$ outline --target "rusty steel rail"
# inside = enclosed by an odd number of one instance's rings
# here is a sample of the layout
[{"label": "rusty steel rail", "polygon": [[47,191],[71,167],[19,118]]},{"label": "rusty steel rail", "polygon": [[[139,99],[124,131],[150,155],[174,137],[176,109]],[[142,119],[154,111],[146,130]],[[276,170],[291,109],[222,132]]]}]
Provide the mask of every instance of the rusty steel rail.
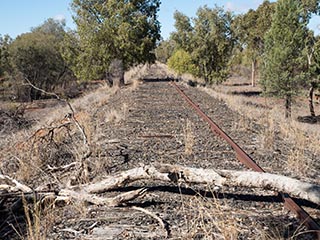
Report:
[{"label": "rusty steel rail", "polygon": [[[175,82],[171,82],[171,86],[172,84],[180,94],[189,104],[197,113],[201,118],[209,124],[212,131],[218,136],[224,139],[234,150],[236,154],[238,160],[246,166],[251,169],[258,172],[265,172],[237,143],[232,140],[233,139],[224,132],[214,121],[201,110],[199,106],[192,101]],[[311,231],[316,233],[318,239],[320,239],[320,227],[316,221],[300,206],[286,193],[278,193],[282,198],[284,202],[284,206],[296,215],[299,220],[303,224],[311,230]]]}]

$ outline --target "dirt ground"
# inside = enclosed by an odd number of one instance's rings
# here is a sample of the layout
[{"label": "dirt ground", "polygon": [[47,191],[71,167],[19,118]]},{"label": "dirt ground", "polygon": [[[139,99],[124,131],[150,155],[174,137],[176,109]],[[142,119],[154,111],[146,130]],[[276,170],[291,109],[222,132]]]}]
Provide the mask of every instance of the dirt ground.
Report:
[{"label": "dirt ground", "polygon": [[[312,239],[312,237],[291,213],[283,207],[281,200],[275,192],[258,189],[232,188],[225,187],[220,189],[205,185],[167,184],[153,181],[137,181],[115,191],[105,192],[103,196],[113,196],[126,191],[146,187],[147,191],[145,196],[115,208],[72,202],[66,205],[49,207],[38,214],[40,219],[38,226],[31,227],[21,221],[6,225],[12,213],[7,209],[15,199],[9,198],[0,203],[0,239],[18,239],[28,231],[43,237],[33,239],[222,239]],[[102,103],[93,105],[87,110],[88,120],[84,122],[87,127],[92,154],[88,159],[89,171],[87,182],[95,182],[111,174],[148,164],[176,164],[192,167],[238,170],[248,170],[237,160],[233,151],[224,141],[212,134],[209,128],[177,93],[168,80],[164,70],[159,71],[159,67],[153,66],[142,76],[144,80],[113,92],[107,100]],[[266,126],[233,110],[222,100],[211,96],[207,91],[179,82],[184,91],[188,95],[267,172],[276,173],[301,179],[313,183],[320,184],[319,172],[320,168],[317,152],[312,149],[305,149],[304,154],[310,163],[308,171],[303,175],[288,167],[288,159],[296,143],[287,141],[283,135],[276,133],[272,135],[272,147],[266,145],[263,137],[266,133]],[[41,172],[27,179],[23,182],[34,187],[51,183],[64,186],[73,172],[59,172],[43,174],[47,167],[42,162],[39,167]],[[60,141],[55,153],[65,152],[57,157],[61,160],[49,163],[57,167],[73,162],[82,151],[69,147],[79,138],[76,134],[68,139]],[[2,145],[1,172],[17,177],[13,169],[19,169],[19,164],[14,167],[8,167],[15,157],[14,151],[9,154],[3,154],[8,145]],[[320,222],[320,207],[305,201],[299,201],[319,224]],[[239,86],[225,84],[224,88],[229,88],[235,96],[237,91],[243,91]],[[154,218],[140,210],[145,209],[162,219],[165,228]],[[14,213],[19,216],[25,215],[23,208]],[[259,89],[250,90],[253,95],[259,95]],[[12,225],[16,227],[14,231],[8,231]],[[256,108],[264,106],[257,103]],[[50,160],[54,159],[51,151]]]}]

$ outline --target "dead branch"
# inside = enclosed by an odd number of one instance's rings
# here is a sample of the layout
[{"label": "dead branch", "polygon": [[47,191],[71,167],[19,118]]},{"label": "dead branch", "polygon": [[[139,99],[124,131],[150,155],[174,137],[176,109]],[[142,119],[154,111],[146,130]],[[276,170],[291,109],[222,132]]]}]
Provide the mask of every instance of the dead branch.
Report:
[{"label": "dead branch", "polygon": [[26,142],[29,142],[31,139],[35,143],[42,140],[47,138],[51,140],[51,142],[54,137],[55,132],[60,130],[64,128],[67,128],[68,130],[68,126],[69,126],[71,122],[66,122],[59,125],[50,127],[46,127],[38,129],[32,136],[28,138]]},{"label": "dead branch", "polygon": [[[124,186],[127,184],[140,180],[155,180],[167,182],[182,183],[207,184],[219,186],[237,187],[260,188],[268,190],[272,190],[278,192],[284,192],[296,197],[307,200],[320,205],[320,186],[313,184],[304,182],[284,176],[274,174],[243,171],[221,170],[185,167],[177,165],[168,165],[149,166],[140,167],[125,171],[109,177],[99,182],[90,184],[73,186],[69,188],[60,190],[57,197],[57,201],[63,201],[67,202],[73,200],[84,201],[99,205],[117,206],[143,195],[147,189],[142,189],[122,194],[113,198],[106,198],[100,197],[94,194],[101,193]],[[29,193],[33,191],[30,188],[7,176],[0,175],[0,190],[4,190],[10,192],[20,192]]]},{"label": "dead branch", "polygon": [[159,217],[155,214],[143,208],[134,206],[132,208],[136,210],[144,213],[150,216],[158,221],[160,225],[166,232],[166,237],[165,235],[166,239],[168,237],[170,233],[170,229],[169,229],[167,224],[165,224],[165,222]]},{"label": "dead branch", "polygon": [[51,172],[63,171],[67,171],[72,168],[75,167],[79,166],[81,164],[78,162],[72,162],[72,163],[62,166],[58,167],[54,167],[49,165],[47,165],[48,170]]},{"label": "dead branch", "polygon": [[[209,184],[219,186],[239,187],[260,188],[267,190],[272,190],[278,192],[284,192],[296,197],[310,201],[317,204],[320,204],[320,186],[313,184],[304,182],[284,176],[266,173],[260,173],[248,171],[217,170],[209,169],[185,167],[176,165],[160,165],[158,166],[147,166],[136,168],[116,174],[96,183],[81,186],[80,188],[89,193],[99,193],[125,186],[127,184],[139,180],[158,180],[166,182],[179,182],[199,184]],[[80,187],[78,185],[75,189]]]},{"label": "dead branch", "polygon": [[28,193],[32,192],[32,189],[27,186],[8,176],[0,174],[0,191],[5,191],[10,193],[17,192]]},{"label": "dead branch", "polygon": [[121,206],[122,205],[126,203],[139,197],[145,196],[146,191],[145,187],[137,190],[131,191],[109,198],[100,197],[93,194],[89,194],[85,192],[79,192],[67,189],[64,189],[59,192],[59,196],[57,197],[55,201],[58,202],[67,202],[67,203],[73,200],[79,201],[86,202],[97,205],[105,205],[111,207]]},{"label": "dead branch", "polygon": [[57,100],[67,104],[71,112],[68,116],[79,130],[81,134],[83,139],[83,143],[86,148],[86,152],[83,155],[81,159],[81,163],[76,174],[76,178],[80,178],[83,177],[84,179],[88,179],[88,166],[86,162],[86,158],[87,159],[91,156],[92,152],[89,144],[87,135],[84,128],[75,117],[75,111],[70,102],[65,99],[62,98],[58,95],[56,93],[48,92],[32,84],[29,79],[25,78],[25,79],[30,86],[35,89],[48,95],[55,97]]},{"label": "dead branch", "polygon": [[57,100],[67,104],[71,112],[70,117],[73,121],[81,133],[83,138],[83,141],[84,145],[88,146],[88,139],[84,129],[75,117],[75,111],[72,106],[70,102],[65,99],[62,98],[58,95],[56,93],[48,92],[38,87],[31,83],[29,79],[25,78],[28,84],[29,85],[33,88],[50,96],[52,96],[56,98]]}]

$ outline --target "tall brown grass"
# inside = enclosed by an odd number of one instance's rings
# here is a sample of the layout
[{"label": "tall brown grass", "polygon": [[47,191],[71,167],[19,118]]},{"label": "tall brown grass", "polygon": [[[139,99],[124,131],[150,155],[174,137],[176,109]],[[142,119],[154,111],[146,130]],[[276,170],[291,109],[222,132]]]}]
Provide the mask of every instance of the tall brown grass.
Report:
[{"label": "tall brown grass", "polygon": [[[269,152],[278,147],[276,139],[278,137],[283,140],[283,144],[290,144],[292,150],[286,155],[287,169],[294,172],[299,175],[304,176],[308,174],[307,170],[318,171],[320,169],[311,169],[316,164],[312,164],[308,158],[307,152],[313,152],[314,155],[320,155],[320,125],[310,125],[306,123],[301,123],[294,120],[295,119],[289,120],[284,118],[283,108],[277,104],[272,104],[272,100],[266,100],[271,102],[266,108],[258,107],[260,106],[254,103],[255,99],[242,96],[228,94],[209,88],[199,88],[203,91],[216,98],[226,102],[229,108],[244,116],[251,121],[259,124],[262,129],[259,136],[260,146],[260,150]],[[299,110],[297,108],[293,116],[297,116]],[[251,101],[254,104],[247,104]],[[303,169],[300,171],[296,170]]]}]

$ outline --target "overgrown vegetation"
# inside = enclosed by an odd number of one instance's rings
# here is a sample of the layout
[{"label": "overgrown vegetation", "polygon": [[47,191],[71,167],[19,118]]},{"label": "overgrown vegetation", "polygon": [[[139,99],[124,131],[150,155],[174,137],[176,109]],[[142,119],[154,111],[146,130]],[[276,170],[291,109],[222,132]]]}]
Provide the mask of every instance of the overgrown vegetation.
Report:
[{"label": "overgrown vegetation", "polygon": [[225,80],[228,76],[228,61],[231,56],[234,43],[231,32],[232,13],[226,11],[222,8],[216,7],[212,9],[206,6],[205,6],[198,9],[196,18],[191,19],[182,13],[177,11],[174,13],[176,32],[172,33],[170,38],[167,43],[162,43],[162,54],[163,56],[168,50],[163,49],[163,46],[170,45],[170,42],[174,41],[176,50],[168,61],[168,65],[179,74],[186,73],[190,73],[197,77],[203,78],[208,83],[219,83]]},{"label": "overgrown vegetation", "polygon": [[26,79],[36,86],[46,91],[60,92],[67,88],[76,84],[76,80],[85,81],[107,79],[111,84],[116,80],[118,85],[124,84],[124,72],[131,67],[141,63],[154,62],[155,58],[154,50],[156,46],[156,41],[160,39],[160,24],[157,19],[157,14],[160,4],[160,0],[118,1],[74,0],[71,5],[74,15],[74,19],[77,26],[77,30],[66,30],[65,22],[49,19],[39,26],[32,28],[30,32],[19,35],[16,39],[11,39],[9,35],[0,36],[0,78],[1,90],[5,92],[2,96],[7,99],[17,99],[23,101],[30,101],[46,97],[39,91],[32,88],[26,84]]},{"label": "overgrown vegetation", "polygon": [[231,74],[231,67],[246,66],[251,68],[251,78],[252,86],[256,85],[259,78],[259,86],[263,87],[264,93],[286,99],[286,116],[290,118],[290,110],[293,98],[309,85],[310,87],[309,99],[311,116],[315,116],[313,104],[313,96],[315,89],[319,88],[319,37],[314,35],[313,31],[309,30],[307,26],[313,14],[319,14],[319,1],[280,0],[276,2],[265,1],[255,10],[251,9],[245,14],[236,15],[218,7],[210,8],[206,6],[199,8],[196,17],[191,18],[178,11],[174,13],[176,31],[171,34],[168,40],[162,41],[157,50],[157,55],[161,61],[167,60],[168,66],[179,74],[190,73],[194,76],[204,79],[207,84],[224,82]]},{"label": "overgrown vegetation", "polygon": [[168,64],[169,68],[174,69],[175,71],[178,75],[182,75],[184,73],[188,73],[195,74],[196,72],[196,66],[193,64],[191,55],[187,52],[185,50],[179,49],[168,59]]},{"label": "overgrown vegetation", "polygon": [[[48,19],[41,25],[32,29],[31,32],[23,34],[14,39],[9,36],[0,36],[0,68],[1,88],[6,99],[16,99],[28,101],[43,97],[40,92],[25,85],[26,78],[33,84],[47,91],[55,91],[67,88],[76,84],[76,80],[84,81],[105,79],[111,84],[124,84],[124,72],[131,67],[143,63],[155,62],[156,57],[161,63],[166,63],[180,76],[185,73],[201,78],[208,84],[224,82],[232,73],[230,69],[239,66],[251,67],[251,77],[253,87],[260,78],[259,84],[263,86],[265,93],[271,94],[287,99],[287,116],[289,116],[292,98],[303,88],[310,87],[309,102],[311,116],[316,116],[313,104],[314,91],[319,88],[319,38],[306,27],[312,15],[319,13],[319,0],[304,1],[296,0],[286,0],[275,2],[265,1],[255,10],[251,9],[246,13],[238,15],[217,6],[212,8],[205,6],[199,8],[195,17],[191,18],[179,11],[174,12],[175,29],[167,40],[160,42],[160,25],[157,14],[160,6],[160,0],[119,1],[73,0],[71,5],[77,30],[66,30],[64,22]],[[274,68],[286,68],[286,71],[281,71],[281,77]],[[288,42],[276,44],[283,39]]]},{"label": "overgrown vegetation", "polygon": [[[275,7],[275,3],[270,3],[269,1],[265,1],[255,10],[251,9],[246,13],[235,17],[234,21],[232,23],[232,27],[236,43],[237,43],[234,53],[236,58],[232,60],[234,64],[245,64],[247,63],[243,60],[248,58],[249,64],[251,64],[251,76],[252,86],[256,85],[257,72],[259,64],[261,61],[261,57],[264,51],[264,36],[270,28]],[[238,57],[241,61],[236,62]]]},{"label": "overgrown vegetation", "polygon": [[76,75],[80,79],[101,79],[106,78],[110,66],[116,61],[122,74],[116,74],[120,85],[124,85],[124,70],[128,70],[131,66],[142,63],[155,61],[155,55],[153,51],[156,45],[156,41],[160,39],[160,25],[157,19],[157,14],[160,4],[159,0],[120,1],[116,0],[101,1],[89,0],[74,0],[72,3],[72,8],[75,14],[74,19],[77,26],[77,34],[71,32],[69,38],[67,38],[64,57],[66,61],[70,63],[71,67]]}]

